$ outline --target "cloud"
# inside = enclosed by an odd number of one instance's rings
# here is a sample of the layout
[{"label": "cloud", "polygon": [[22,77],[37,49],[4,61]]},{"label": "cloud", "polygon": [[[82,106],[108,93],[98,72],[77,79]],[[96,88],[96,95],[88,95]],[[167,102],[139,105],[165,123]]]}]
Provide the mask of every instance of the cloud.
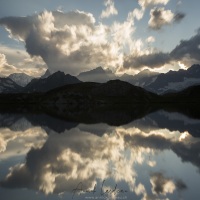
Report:
[{"label": "cloud", "polygon": [[165,5],[170,1],[168,0],[138,0],[138,2],[141,7],[145,7],[145,8],[149,6],[154,5],[160,4]]},{"label": "cloud", "polygon": [[1,135],[0,136],[0,153],[4,152],[6,149],[7,144],[5,140],[3,139]]},{"label": "cloud", "polygon": [[176,13],[174,17],[174,22],[179,22],[185,17],[185,13],[181,12],[177,13]]},{"label": "cloud", "polygon": [[[12,157],[15,157],[21,155],[26,155],[26,154],[30,147],[35,146],[41,147],[43,144],[47,136],[44,130],[38,127],[34,127],[28,122],[24,119],[22,118],[20,119],[17,117],[10,119],[10,118],[12,117],[6,117],[8,118],[4,119],[4,117],[0,116],[1,120],[4,120],[0,122],[5,125],[8,121],[5,121],[9,119],[11,120],[9,123],[10,127],[11,128],[16,130],[10,130],[12,129],[6,128],[0,128],[0,145],[1,159],[3,160],[7,160]],[[13,124],[11,121],[13,121],[14,121]],[[21,130],[26,129],[23,131]]]},{"label": "cloud", "polygon": [[[15,64],[15,66],[9,63],[8,62],[7,58],[5,54],[0,53],[0,71],[1,77],[6,77],[13,73],[25,73],[29,75],[35,76],[39,76],[45,71],[46,67],[41,60],[35,57],[31,58],[25,58],[22,56],[19,55],[19,59],[20,58],[23,57],[24,59],[25,60],[20,60],[19,62]],[[16,60],[18,59],[18,58],[16,59],[13,57],[15,61]],[[17,56],[12,54],[11,56],[15,56]]]},{"label": "cloud", "polygon": [[175,183],[171,179],[164,177],[162,173],[155,173],[151,176],[150,181],[152,185],[152,193],[156,195],[162,195],[166,196],[168,192],[169,193],[173,193],[176,188],[176,187]]},{"label": "cloud", "polygon": [[[80,182],[84,182],[84,188],[91,188],[96,182],[97,178],[101,180],[107,179],[111,177],[116,181],[122,180],[123,179],[133,187],[134,186],[135,172],[132,168],[132,165],[135,159],[128,160],[122,157],[121,153],[123,150],[123,141],[121,138],[114,136],[108,136],[106,133],[102,138],[87,132],[82,132],[78,129],[74,129],[59,135],[54,133],[49,136],[45,144],[39,148],[33,148],[28,152],[25,164],[19,164],[10,169],[10,172],[7,176],[4,181],[1,182],[1,186],[11,188],[30,188],[42,191],[47,194],[52,193],[61,193],[66,191],[71,192],[74,187]],[[111,171],[109,166],[112,162],[114,170]],[[99,165],[100,161],[102,165]],[[127,176],[125,172],[128,172]]]},{"label": "cloud", "polygon": [[[153,69],[157,69],[169,64],[171,64],[179,62],[185,65],[186,66],[190,66],[192,65],[200,62],[200,31],[198,31],[196,35],[187,40],[182,40],[179,45],[176,46],[172,51],[168,53],[162,52],[158,52],[155,50],[146,52],[142,51],[140,47],[133,49],[132,54],[125,54],[123,58],[123,69],[140,69],[144,67],[148,67]],[[151,38],[147,38],[146,42],[154,42],[153,38],[149,37]],[[138,45],[134,45],[135,48]]]},{"label": "cloud", "polygon": [[124,57],[124,62],[123,67],[128,69],[129,68],[139,69],[146,66],[152,68],[159,68],[164,65],[170,62],[170,58],[171,59],[168,53],[164,53],[160,52],[156,53],[155,51],[155,53],[151,53],[139,55],[129,55]]},{"label": "cloud", "polygon": [[179,138],[175,139],[171,138],[167,138],[163,135],[158,133],[162,132],[161,133],[164,131],[159,130],[151,134],[145,135],[144,133],[134,134],[135,135],[129,134],[131,135],[126,134],[124,137],[125,143],[129,146],[139,147],[150,148],[156,150],[162,151],[170,149],[179,157],[181,158],[183,162],[190,162],[200,170],[200,160],[196,158],[198,158],[198,154],[200,147],[200,141],[196,140],[192,142],[189,137],[187,142],[185,141],[184,143],[179,141]]},{"label": "cloud", "polygon": [[[115,22],[110,26],[105,25],[97,22],[92,14],[79,11],[73,11],[65,13],[58,11],[54,11],[50,12],[46,11],[32,16],[22,17],[8,17],[0,19],[0,25],[4,26],[9,32],[11,37],[24,42],[26,50],[31,57],[27,57],[23,59],[25,61],[17,62],[14,66],[31,75],[35,73],[42,74],[47,67],[52,73],[59,70],[74,75],[76,75],[83,71],[90,70],[100,65],[109,68],[113,71],[125,71],[129,69],[136,71],[140,70],[145,67],[156,69],[166,66],[176,60],[177,56],[173,56],[171,52],[161,52],[152,48],[145,48],[145,42],[148,45],[156,39],[150,36],[146,41],[134,38],[134,34],[136,29],[135,24],[135,20],[141,20],[144,15],[146,6],[161,4],[165,5],[169,2],[165,0],[156,1],[150,0],[148,1],[139,1],[140,9],[136,8],[132,11],[128,13],[127,19],[123,22]],[[151,18],[149,22],[150,26],[154,29],[160,29],[167,24],[178,22],[185,17],[183,13],[174,14],[169,10],[164,10],[164,8],[155,8],[151,10]],[[188,64],[191,58],[193,63],[197,60],[186,55],[178,60]],[[107,1],[106,5],[114,5],[113,1]],[[25,67],[26,65],[31,66],[26,72]],[[10,66],[14,64],[9,62]]]},{"label": "cloud", "polygon": [[7,61],[6,57],[5,55],[0,53],[0,72],[1,76],[6,76],[10,75],[11,71],[13,73],[18,72],[18,69],[14,66],[8,64]]},{"label": "cloud", "polygon": [[[6,27],[9,32],[11,37],[24,42],[26,49],[30,56],[35,57],[41,57],[48,67],[50,71],[54,72],[59,70],[75,75],[80,73],[80,72],[92,69],[99,65],[111,68],[113,71],[117,71],[123,64],[123,56],[124,52],[130,52],[141,51],[143,43],[140,39],[134,39],[135,25],[135,20],[141,20],[144,15],[144,8],[138,9],[137,8],[128,13],[127,19],[123,22],[114,22],[111,26],[107,26],[100,23],[97,24],[92,14],[79,11],[73,11],[65,13],[54,11],[50,12],[46,11],[36,15],[24,17],[8,17],[0,19],[0,24]],[[19,27],[15,24],[18,23]]]},{"label": "cloud", "polygon": [[152,193],[157,196],[160,195],[162,195],[166,196],[168,192],[169,193],[173,193],[175,190],[176,189],[180,191],[187,189],[187,187],[183,181],[181,180],[174,180],[171,178],[166,177],[162,174],[164,173],[157,172],[152,174],[150,180],[152,187]]},{"label": "cloud", "polygon": [[[45,11],[37,15],[26,17],[8,17],[0,20],[0,24],[5,26],[10,33],[12,37],[19,39],[25,42],[25,46],[28,53],[32,56],[40,56],[52,72],[59,70],[72,74],[76,74],[87,69],[93,68],[97,65],[108,66],[118,64],[119,53],[114,51],[112,45],[108,41],[107,37],[110,29],[106,26],[101,24],[96,25],[95,20],[92,14],[79,11],[74,11],[66,13],[58,12],[59,11],[49,12]],[[19,27],[15,24],[19,24]]]},{"label": "cloud", "polygon": [[158,30],[162,28],[162,26],[167,25],[171,23],[172,23],[174,16],[174,14],[170,11],[172,10],[166,10],[163,8],[155,8],[150,11],[150,19],[148,23],[149,27],[153,29]]},{"label": "cloud", "polygon": [[198,62],[200,62],[200,31],[198,31],[196,35],[187,40],[181,40],[179,45],[178,45],[174,48],[170,54],[173,59],[178,60],[183,60],[183,58],[187,58],[189,60],[193,59],[197,61]]},{"label": "cloud", "polygon": [[151,43],[155,42],[155,38],[153,36],[149,36],[146,40],[147,43]]},{"label": "cloud", "polygon": [[[26,51],[21,49],[8,47],[0,44],[1,59],[5,59],[3,60],[7,62],[5,63],[4,61],[4,66],[1,62],[0,67],[1,68],[0,71],[2,76],[7,76],[13,73],[25,73],[29,75],[34,77],[41,76],[47,68],[47,67],[43,60],[39,57],[33,56],[35,57],[30,57],[30,56]],[[4,58],[2,58],[2,54]]]},{"label": "cloud", "polygon": [[180,42],[172,51],[168,53],[158,52],[149,52],[146,54],[138,54],[138,52],[127,55],[125,55],[123,60],[124,60],[123,66],[125,69],[134,68],[139,69],[145,66],[150,67],[155,69],[156,68],[162,67],[163,65],[168,64],[174,62],[178,62],[182,63],[186,66],[190,66],[192,65],[200,62],[200,31],[197,31],[197,32],[194,36],[187,40],[181,40]]},{"label": "cloud", "polygon": [[104,6],[105,5],[106,6],[106,10],[103,10],[100,17],[103,18],[107,18],[112,15],[117,15],[118,13],[117,9],[115,8],[114,1],[112,0],[105,0]]},{"label": "cloud", "polygon": [[151,9],[150,14],[150,19],[148,23],[149,27],[152,29],[156,30],[160,30],[164,25],[168,25],[176,22],[177,23],[181,21],[185,16],[185,14],[181,12],[175,14],[170,10],[165,10],[164,8],[160,8],[154,7],[156,8]]}]

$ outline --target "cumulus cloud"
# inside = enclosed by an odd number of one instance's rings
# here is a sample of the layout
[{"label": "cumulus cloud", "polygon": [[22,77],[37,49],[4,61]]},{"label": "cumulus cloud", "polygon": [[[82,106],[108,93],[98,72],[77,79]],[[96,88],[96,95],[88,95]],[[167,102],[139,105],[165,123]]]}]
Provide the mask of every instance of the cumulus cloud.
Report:
[{"label": "cumulus cloud", "polygon": [[[39,57],[33,56],[35,57],[30,57],[30,55],[24,50],[16,48],[11,48],[0,44],[1,57],[0,72],[1,76],[7,76],[13,73],[25,73],[29,75],[34,77],[41,76],[47,68],[47,67],[43,60]],[[1,60],[3,59],[4,61]]]},{"label": "cumulus cloud", "polygon": [[161,8],[154,7],[150,12],[150,19],[148,23],[149,27],[155,30],[157,30],[161,29],[164,25],[168,25],[173,23],[176,22],[180,22],[185,16],[185,14],[180,12],[175,14],[170,10],[165,10],[163,7]]},{"label": "cumulus cloud", "polygon": [[101,16],[99,17],[103,18],[107,18],[112,15],[117,15],[118,13],[117,9],[115,8],[114,1],[112,0],[105,0],[104,6],[105,4],[106,8],[106,9],[102,11]]},{"label": "cumulus cloud", "polygon": [[163,176],[164,175],[160,173],[156,173],[151,176],[150,181],[152,185],[152,193],[158,195],[162,194],[163,195],[167,195],[167,193],[173,193],[176,188],[175,183],[170,179]]},{"label": "cumulus cloud", "polygon": [[129,144],[129,146],[142,147],[162,151],[170,149],[179,157],[181,158],[183,162],[189,162],[196,166],[200,171],[200,162],[198,158],[198,153],[197,149],[199,149],[200,141],[191,142],[191,138],[188,138],[188,143],[185,139],[184,143],[180,142],[178,137],[177,139],[171,138],[166,138],[165,135],[160,134],[158,134],[163,132],[163,130],[157,130],[159,131],[154,131],[153,134],[149,133],[147,135],[141,132],[140,134],[136,134],[132,135],[133,134],[128,135],[128,134],[124,136],[125,143]]},{"label": "cumulus cloud", "polygon": [[147,7],[153,5],[155,5],[160,4],[165,5],[170,1],[168,0],[138,0],[139,5],[146,8]]},{"label": "cumulus cloud", "polygon": [[150,11],[150,19],[148,23],[150,28],[157,30],[161,29],[163,25],[166,25],[172,23],[174,16],[174,14],[170,11],[172,10],[166,10],[163,8],[155,8]]},{"label": "cumulus cloud", "polygon": [[146,40],[147,43],[151,43],[155,42],[155,38],[153,36],[149,36]]},{"label": "cumulus cloud", "polygon": [[[9,121],[10,128],[17,129],[22,129],[22,130],[12,130],[8,128],[0,128],[0,146],[1,158],[2,160],[21,155],[26,155],[26,154],[30,147],[35,146],[42,146],[47,136],[44,130],[38,127],[34,127],[28,122],[24,119],[16,119],[18,117],[13,117],[15,119],[10,119],[12,117],[9,117],[7,119],[13,120],[17,123],[10,124],[13,122]],[[1,120],[5,120],[5,121],[0,123],[4,124],[9,123],[3,118],[5,117],[0,116]],[[24,126],[25,130],[23,131],[23,126]],[[12,144],[12,145],[9,144],[13,143]]]},{"label": "cumulus cloud", "polygon": [[[83,71],[92,69],[99,65],[111,68],[114,72],[119,71],[125,71],[129,69],[138,71],[144,67],[148,67],[153,69],[157,69],[174,61],[176,56],[172,56],[173,53],[163,52],[153,49],[145,49],[145,43],[148,45],[156,40],[151,36],[145,41],[139,39],[134,39],[134,33],[136,29],[135,24],[135,20],[141,20],[144,15],[146,6],[161,4],[166,5],[169,1],[159,0],[155,0],[143,1],[139,1],[140,9],[136,8],[132,11],[128,13],[127,19],[123,22],[115,22],[110,26],[105,25],[100,23],[96,23],[94,16],[90,13],[78,11],[73,11],[66,13],[55,11],[50,12],[46,11],[32,16],[22,17],[8,17],[0,19],[0,25],[3,25],[9,32],[11,37],[24,42],[26,50],[31,57],[27,57],[14,66],[18,68],[22,68],[25,73],[24,65],[31,66],[27,72],[30,76],[35,73],[42,74],[47,67],[52,73],[59,70],[74,75],[76,75]],[[175,22],[179,22],[184,16],[183,12],[175,14],[170,11],[163,8],[155,8],[151,10],[151,18],[149,22],[150,26],[154,29],[159,29],[163,26]],[[106,1],[107,6],[114,5],[114,1]],[[183,59],[189,56],[185,54]],[[190,59],[185,59],[185,63]],[[196,60],[190,56],[191,59]]]},{"label": "cumulus cloud", "polygon": [[152,174],[150,180],[152,187],[152,193],[156,195],[156,196],[161,195],[162,195],[166,196],[168,192],[169,193],[173,193],[175,190],[176,188],[179,191],[187,189],[187,187],[183,181],[179,179],[178,180],[166,177],[165,177],[163,173],[157,172]]},{"label": "cumulus cloud", "polygon": [[6,76],[10,75],[11,71],[12,73],[16,72],[14,73],[18,72],[18,70],[15,66],[8,64],[7,60],[5,55],[0,53],[0,72],[1,76]]},{"label": "cumulus cloud", "polygon": [[[36,76],[40,76],[45,71],[46,67],[41,61],[41,60],[35,57],[31,58],[24,58],[24,60],[22,60],[15,64],[15,66],[9,63],[5,54],[0,53],[0,73],[1,77],[6,77],[13,73],[25,73],[29,75]],[[21,57],[20,55],[19,57]],[[16,60],[15,58],[14,60]]]},{"label": "cumulus cloud", "polygon": [[[62,13],[57,11],[51,12],[45,11],[41,14],[28,17],[8,17],[0,20],[0,24],[5,26],[12,36],[25,42],[27,52],[32,56],[40,56],[48,66],[51,71],[61,70],[67,73],[75,74],[86,69],[94,68],[97,64],[105,66],[113,65],[118,62],[118,53],[114,52],[112,46],[108,43],[107,39],[109,28],[101,24],[97,25],[95,24],[95,20],[92,14],[79,11],[74,11],[66,13]],[[15,25],[20,23],[20,26]]]},{"label": "cumulus cloud", "polygon": [[0,136],[0,153],[4,152],[6,149],[7,144],[5,140],[3,139],[1,135]]},{"label": "cumulus cloud", "polygon": [[141,20],[144,14],[145,9],[142,6],[140,9],[136,8],[132,11],[128,13],[127,19],[123,22],[114,22],[111,26],[107,26],[100,23],[97,24],[92,14],[79,11],[75,11],[64,13],[57,11],[50,12],[46,11],[36,15],[24,17],[8,17],[0,19],[0,24],[6,27],[9,32],[11,37],[19,40],[25,42],[26,51],[33,57],[41,57],[48,67],[50,71],[54,72],[60,70],[75,75],[83,71],[89,70],[96,67],[98,65],[109,67],[114,71],[123,66],[123,57],[124,51],[128,53],[131,52],[142,51],[143,42],[139,39],[138,40],[134,39],[135,25],[135,20]]}]

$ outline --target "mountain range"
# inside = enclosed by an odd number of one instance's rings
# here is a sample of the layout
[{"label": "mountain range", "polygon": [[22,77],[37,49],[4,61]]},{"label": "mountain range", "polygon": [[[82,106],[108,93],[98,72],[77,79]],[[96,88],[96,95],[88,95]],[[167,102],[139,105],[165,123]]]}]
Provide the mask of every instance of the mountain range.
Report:
[{"label": "mountain range", "polygon": [[77,77],[78,79],[84,82],[93,82],[104,83],[110,80],[112,80],[117,79],[117,75],[116,77],[114,73],[113,74],[111,70],[107,69],[105,71],[102,67],[98,67],[94,69],[92,69],[92,70],[80,73]]},{"label": "mountain range", "polygon": [[105,70],[101,67],[100,67],[80,74],[76,77],[83,81],[99,82],[101,83],[109,81],[107,80],[112,80],[117,79],[131,83],[133,85],[139,86],[144,88],[149,91],[159,94],[163,94],[171,92],[175,92],[180,91],[190,86],[200,84],[200,65],[195,64],[197,65],[192,65],[191,67],[186,70],[181,69],[177,71],[170,71],[166,73],[159,73],[153,72],[147,69],[144,70],[135,75],[123,74],[121,77],[117,76],[109,70]]},{"label": "mountain range", "polygon": [[33,79],[35,78],[24,73],[14,73],[10,75],[9,74],[8,78],[12,79],[15,83],[22,87],[25,87],[30,81],[31,83],[32,78]]},{"label": "mountain range", "polygon": [[177,92],[189,87],[189,86],[198,85],[200,84],[200,65],[192,65],[191,67],[186,70],[181,69],[177,71],[170,71],[167,73],[166,74],[162,73],[154,77],[155,79],[152,83],[144,86],[144,88],[150,91],[155,92],[159,94],[162,94],[172,92]]},{"label": "mountain range", "polygon": [[20,92],[22,88],[21,86],[20,86],[11,79],[9,78],[0,78],[0,93],[13,93]]},{"label": "mountain range", "polygon": [[55,88],[70,84],[80,83],[81,81],[79,80],[75,77],[68,74],[65,75],[64,72],[62,72],[58,71],[51,75],[50,75],[47,77],[46,78],[44,77],[37,79],[32,79],[32,81],[26,85],[27,86],[23,88],[23,92],[29,92],[27,93],[36,92],[46,92],[50,90],[55,89]]},{"label": "mountain range", "polygon": [[196,85],[200,85],[200,65],[193,65],[186,70],[181,69],[177,71],[170,71],[166,73],[159,73],[153,72],[147,69],[142,71],[135,75],[124,74],[121,76],[116,76],[111,70],[107,69],[103,69],[102,67],[98,67],[89,71],[83,72],[76,76],[72,76],[59,71],[52,74],[48,70],[39,78],[35,78],[30,76],[23,73],[17,73],[9,75],[7,78],[0,78],[0,93],[17,93],[21,92],[25,93],[38,92],[46,92],[52,89],[66,85],[71,84],[83,82],[90,82],[105,83],[111,80],[116,80],[116,79],[127,82],[133,85],[141,87],[151,92],[159,94],[164,94],[172,92],[177,92],[182,90],[190,86]]}]

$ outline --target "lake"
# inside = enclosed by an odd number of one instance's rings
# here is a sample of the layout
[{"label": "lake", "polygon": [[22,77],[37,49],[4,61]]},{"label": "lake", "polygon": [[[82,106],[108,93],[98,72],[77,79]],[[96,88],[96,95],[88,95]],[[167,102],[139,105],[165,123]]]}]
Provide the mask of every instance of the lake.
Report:
[{"label": "lake", "polygon": [[[94,121],[84,120],[80,121],[74,120],[68,121],[65,119],[56,117],[41,113],[20,113],[3,112],[0,116],[0,195],[2,200],[40,200],[47,199],[51,200],[64,199],[69,200],[106,199],[113,200],[117,199],[138,200],[153,200],[157,199],[168,200],[198,200],[200,196],[200,120],[177,112],[168,112],[160,109],[159,111],[151,112],[144,116],[126,120],[126,116],[122,114],[115,115],[117,123],[112,123],[113,119],[108,113],[99,115],[100,120],[96,120],[96,115],[90,114]],[[100,119],[108,117],[106,121]]]}]

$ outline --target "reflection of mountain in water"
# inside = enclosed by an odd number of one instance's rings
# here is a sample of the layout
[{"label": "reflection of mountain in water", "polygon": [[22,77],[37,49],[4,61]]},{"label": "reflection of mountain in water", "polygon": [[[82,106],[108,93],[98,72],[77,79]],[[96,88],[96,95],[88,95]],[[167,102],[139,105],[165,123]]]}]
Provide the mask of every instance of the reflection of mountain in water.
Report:
[{"label": "reflection of mountain in water", "polygon": [[189,118],[189,117],[180,113],[176,112],[169,112],[161,110],[153,113],[151,113],[146,116],[141,120],[137,120],[126,126],[135,126],[145,131],[150,132],[153,128],[153,130],[162,129],[167,129],[171,131],[177,131],[182,132],[186,131],[190,134],[195,137],[200,137],[200,120],[198,119]]},{"label": "reflection of mountain in water", "polygon": [[26,129],[25,123],[27,123],[27,119],[32,125],[36,126],[40,126],[44,128],[47,127],[59,133],[77,126],[77,125],[81,123],[88,124],[93,124],[104,123],[113,126],[118,126],[130,123],[132,121],[143,117],[147,114],[153,111],[153,108],[146,106],[130,106],[123,108],[113,108],[109,110],[100,110],[102,109],[96,110],[63,110],[61,105],[61,107],[57,106],[50,109],[46,110],[46,114],[41,111],[31,110],[25,107],[21,108],[19,107],[15,108],[9,107],[7,110],[4,106],[4,110],[2,113],[2,118],[0,126],[5,127],[9,127],[15,130],[12,126],[17,120],[22,120],[21,124],[22,130]]},{"label": "reflection of mountain in water", "polygon": [[[48,132],[48,130],[52,130],[58,133],[60,133],[78,126],[81,123],[83,128],[85,124],[94,124],[93,127],[95,127],[99,124],[105,124],[108,128],[108,125],[115,126],[126,126],[124,127],[134,126],[146,131],[156,130],[161,128],[163,129],[165,128],[171,131],[177,131],[182,132],[186,131],[190,134],[196,137],[200,137],[200,120],[195,118],[190,118],[190,117],[177,112],[168,112],[163,110],[157,111],[153,111],[156,109],[149,107],[132,107],[120,110],[116,109],[117,110],[79,111],[68,111],[60,113],[59,109],[48,111],[47,114],[43,113],[28,113],[26,109],[19,111],[18,109],[18,113],[5,112],[0,115],[0,127],[7,127],[14,131],[24,131],[28,129],[33,126],[40,126]],[[101,131],[100,125],[98,128],[93,128],[99,136],[100,132],[102,134],[106,131]],[[85,131],[89,127],[85,125]]]},{"label": "reflection of mountain in water", "polygon": [[9,128],[10,130],[17,131],[24,131],[32,127],[31,123],[29,122],[23,114],[9,113],[3,113],[5,114],[0,114],[0,128]]},{"label": "reflection of mountain in water", "polygon": [[65,131],[63,130],[68,130],[78,125],[78,123],[73,122],[69,122],[61,119],[50,116],[46,114],[41,113],[35,114],[22,113],[20,114],[9,113],[5,113],[0,115],[0,127],[2,128],[6,127],[14,131],[24,131],[34,126],[39,126],[46,130],[49,130],[47,129],[53,130],[58,133]]}]

